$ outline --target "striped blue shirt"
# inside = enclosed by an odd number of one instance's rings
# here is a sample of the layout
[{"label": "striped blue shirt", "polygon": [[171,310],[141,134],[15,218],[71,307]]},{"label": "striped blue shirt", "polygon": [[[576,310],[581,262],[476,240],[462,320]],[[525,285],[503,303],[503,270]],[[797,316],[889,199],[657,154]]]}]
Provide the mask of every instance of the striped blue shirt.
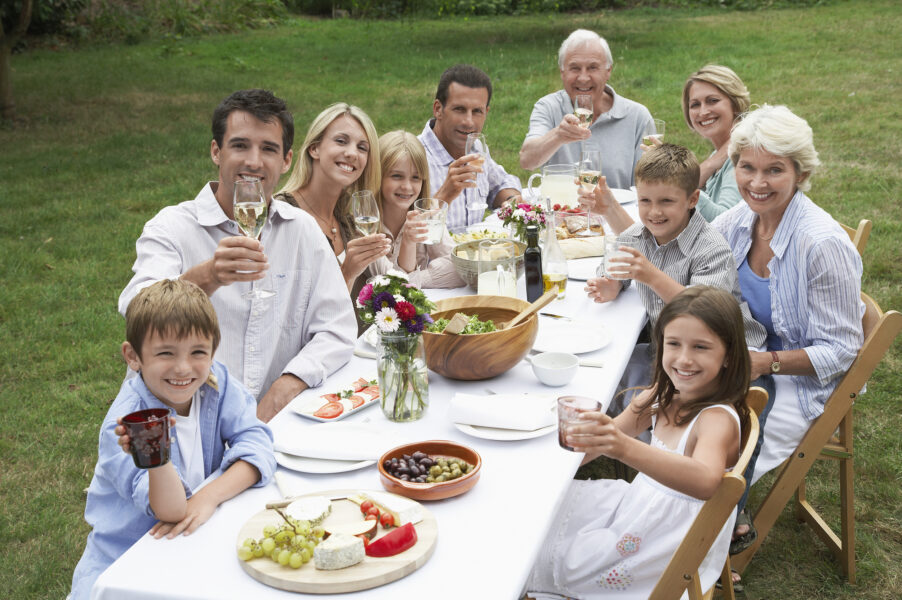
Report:
[{"label": "striped blue shirt", "polygon": [[[476,188],[464,188],[460,195],[450,203],[446,221],[448,229],[454,233],[462,232],[469,225],[483,221],[485,210],[471,210],[466,207],[478,197],[492,209],[496,194],[503,189],[511,188],[518,190],[522,189],[519,178],[506,172],[503,167],[494,161],[488,152],[481,172],[477,174]],[[431,188],[430,192],[433,196],[444,183],[450,165],[454,159],[436,136],[432,128],[434,118],[427,122],[418,138],[425,148],[429,165]]]},{"label": "striped blue shirt", "polygon": [[[801,192],[796,192],[786,209],[770,245],[775,255],[768,264],[770,277],[771,313],[774,329],[786,350],[802,349],[806,352],[815,370],[816,376],[791,376],[797,390],[801,411],[810,421],[822,414],[826,401],[855,358],[863,342],[862,319],[865,307],[860,298],[862,262],[849,237],[833,218]],[[744,201],[720,216],[712,223],[724,236],[732,249],[736,264],[741,264],[748,254],[757,217]]]}]

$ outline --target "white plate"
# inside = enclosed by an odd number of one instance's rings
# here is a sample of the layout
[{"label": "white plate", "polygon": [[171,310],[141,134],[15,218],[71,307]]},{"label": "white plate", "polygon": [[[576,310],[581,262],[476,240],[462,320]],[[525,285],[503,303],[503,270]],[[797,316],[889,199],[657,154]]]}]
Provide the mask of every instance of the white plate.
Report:
[{"label": "white plate", "polygon": [[365,330],[360,339],[375,350],[378,346],[378,333],[377,326],[374,324]]},{"label": "white plate", "polygon": [[621,204],[626,204],[637,201],[636,189],[612,189],[612,192],[616,200]]},{"label": "white plate", "polygon": [[557,424],[553,424],[531,431],[497,428],[480,426],[458,423],[453,424],[460,431],[471,436],[483,439],[499,441],[513,441],[530,439],[543,436],[557,430]]},{"label": "white plate", "polygon": [[569,321],[545,318],[540,320],[538,334],[532,350],[543,352],[564,352],[576,354],[590,352],[605,347],[610,341],[610,336],[603,324],[580,319]]},{"label": "white plate", "polygon": [[[313,389],[309,388],[300,394],[290,405],[292,410],[303,417],[324,423],[329,423],[339,421],[368,407],[379,403],[380,397],[366,401],[361,405],[355,408],[351,408],[346,406],[344,411],[336,417],[330,418],[324,418],[316,416],[312,413],[327,403],[321,396],[330,393],[323,388],[319,387]],[[352,382],[349,382],[344,390],[351,388]],[[336,393],[342,388],[338,388],[331,393]],[[375,376],[366,380],[369,381],[374,380]]]},{"label": "white plate", "polygon": [[374,464],[377,461],[371,460],[354,461],[352,460],[330,460],[296,456],[276,451],[274,455],[277,463],[285,468],[304,473],[319,474],[340,473],[364,468]]},{"label": "white plate", "polygon": [[596,270],[598,266],[603,261],[603,257],[585,257],[587,258],[572,259],[567,261],[568,274],[568,278],[573,280],[584,281],[596,277]]}]

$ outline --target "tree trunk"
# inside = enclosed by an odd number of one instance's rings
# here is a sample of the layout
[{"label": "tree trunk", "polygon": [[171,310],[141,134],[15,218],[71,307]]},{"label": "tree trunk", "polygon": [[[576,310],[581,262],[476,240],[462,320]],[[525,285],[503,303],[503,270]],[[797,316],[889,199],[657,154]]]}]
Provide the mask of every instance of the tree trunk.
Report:
[{"label": "tree trunk", "polygon": [[0,46],[0,119],[7,121],[12,121],[15,117],[15,104],[12,92],[11,79],[11,47],[4,41]]},{"label": "tree trunk", "polygon": [[12,31],[7,34],[0,23],[0,119],[4,120],[13,121],[15,117],[15,103],[12,91],[11,72],[11,56],[13,47],[26,32],[31,19],[33,0],[22,0],[18,21]]}]

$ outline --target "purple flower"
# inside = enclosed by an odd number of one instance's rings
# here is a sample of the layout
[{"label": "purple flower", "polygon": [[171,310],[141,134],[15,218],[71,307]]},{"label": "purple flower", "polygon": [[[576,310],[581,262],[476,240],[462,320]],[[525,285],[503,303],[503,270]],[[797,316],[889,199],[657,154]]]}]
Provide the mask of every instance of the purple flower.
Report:
[{"label": "purple flower", "polygon": [[394,308],[395,304],[395,300],[393,296],[390,292],[384,291],[375,295],[373,299],[373,309],[376,313],[382,308],[387,307]]},{"label": "purple flower", "polygon": [[426,321],[424,322],[430,324],[434,323],[434,321],[430,314],[427,313],[420,316]]},{"label": "purple flower", "polygon": [[422,332],[424,328],[424,315],[417,315],[415,318],[407,321],[405,323],[407,330],[411,333],[418,334]]}]

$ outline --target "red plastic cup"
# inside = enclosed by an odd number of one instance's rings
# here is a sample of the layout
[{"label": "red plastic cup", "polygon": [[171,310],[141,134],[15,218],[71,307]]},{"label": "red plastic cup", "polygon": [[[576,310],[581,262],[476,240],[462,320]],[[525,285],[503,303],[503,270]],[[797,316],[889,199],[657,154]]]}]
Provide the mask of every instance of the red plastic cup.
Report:
[{"label": "red plastic cup", "polygon": [[558,422],[559,444],[563,449],[574,452],[574,448],[565,443],[565,437],[569,426],[578,424],[582,422],[581,414],[585,412],[596,412],[601,410],[601,403],[593,398],[577,396],[564,396],[558,398]]},{"label": "red plastic cup", "polygon": [[122,418],[122,423],[127,429],[130,440],[129,444],[134,462],[137,468],[146,469],[162,466],[170,461],[170,409],[147,409],[131,413]]}]

